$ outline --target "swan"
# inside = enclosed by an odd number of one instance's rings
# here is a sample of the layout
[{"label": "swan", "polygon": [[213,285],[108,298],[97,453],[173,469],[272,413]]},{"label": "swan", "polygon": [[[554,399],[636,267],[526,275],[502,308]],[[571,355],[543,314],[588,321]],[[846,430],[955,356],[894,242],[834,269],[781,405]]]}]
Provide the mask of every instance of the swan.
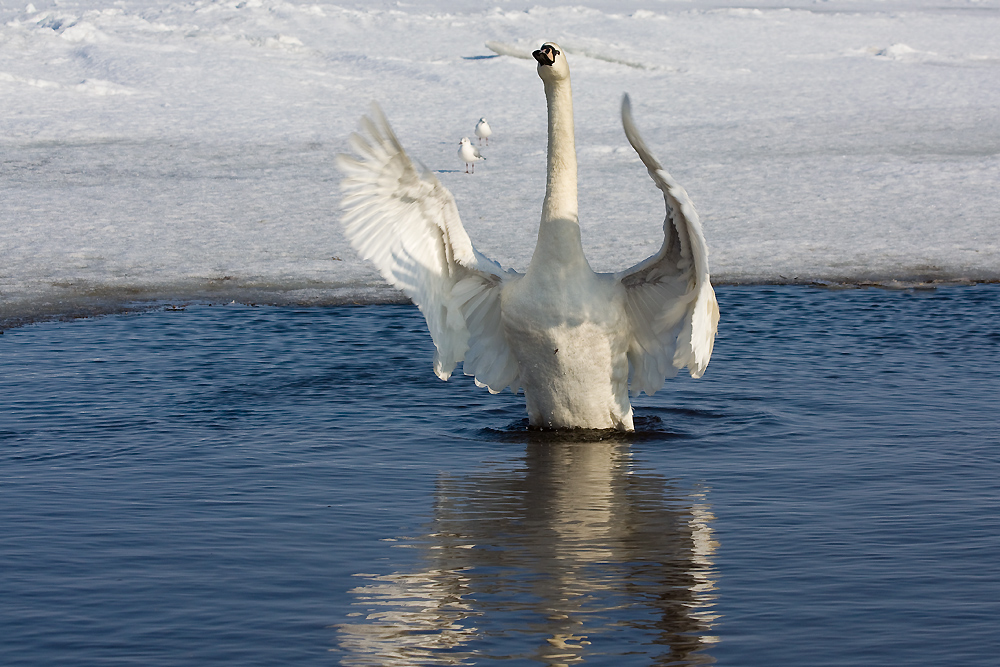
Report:
[{"label": "swan", "polygon": [[483,161],[486,159],[481,154],[477,147],[472,145],[468,137],[463,137],[459,144],[458,157],[466,165],[466,173],[469,173],[469,165],[472,165],[472,173],[474,173],[474,164],[479,161]]},{"label": "swan", "polygon": [[486,145],[489,146],[489,138],[492,134],[492,129],[485,118],[480,118],[475,128],[475,134],[479,139],[479,143],[482,144],[482,140],[486,138]]},{"label": "swan", "polygon": [[502,267],[475,249],[461,222],[454,199],[430,171],[410,160],[377,104],[361,121],[361,133],[352,134],[349,142],[357,155],[341,155],[344,233],[361,258],[372,261],[387,281],[405,292],[423,313],[436,349],[433,368],[440,379],[448,380],[459,361],[477,385],[497,394],[505,388],[523,392],[531,427],[634,430],[629,392],[652,394],[685,366],[693,378],[701,377],[711,357],[719,314],[709,275],[707,249],[698,216],[687,194],[651,155],[634,125],[628,95],[623,96],[621,112],[625,134],[665,199],[664,240],[658,252],[632,267],[615,274],[595,274],[584,255],[577,209],[577,175],[570,73],[563,49],[548,41],[534,55],[545,92],[548,118],[547,178],[536,248],[524,273]]}]

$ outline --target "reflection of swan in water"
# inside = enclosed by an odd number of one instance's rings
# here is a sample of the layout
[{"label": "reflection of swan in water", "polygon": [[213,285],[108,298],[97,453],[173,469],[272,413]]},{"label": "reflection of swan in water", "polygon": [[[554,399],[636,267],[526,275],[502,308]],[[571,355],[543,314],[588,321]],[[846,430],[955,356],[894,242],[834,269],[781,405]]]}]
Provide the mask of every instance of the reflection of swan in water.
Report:
[{"label": "reflection of swan in water", "polygon": [[651,664],[694,665],[714,662],[703,650],[712,643],[714,587],[712,517],[702,494],[681,495],[662,477],[633,470],[627,445],[603,442],[576,443],[550,442],[528,445],[523,467],[492,470],[460,480],[445,476],[438,481],[432,531],[406,545],[420,549],[422,566],[418,572],[360,576],[369,580],[352,591],[357,600],[357,621],[339,626],[345,665],[452,665],[480,663],[488,659],[530,659],[554,666],[591,661],[607,665],[618,654],[645,655]]}]

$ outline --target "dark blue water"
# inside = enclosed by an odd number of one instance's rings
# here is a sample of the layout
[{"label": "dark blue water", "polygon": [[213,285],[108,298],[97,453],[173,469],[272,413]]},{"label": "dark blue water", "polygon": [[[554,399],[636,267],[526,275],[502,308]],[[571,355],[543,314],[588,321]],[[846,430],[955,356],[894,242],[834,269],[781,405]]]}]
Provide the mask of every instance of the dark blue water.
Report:
[{"label": "dark blue water", "polygon": [[402,306],[283,309],[208,306],[20,328],[0,336],[0,654],[3,665],[425,665],[470,664],[763,665],[994,665],[1000,652],[1000,409],[1000,287],[980,286],[926,292],[753,287],[719,289],[723,317],[714,358],[703,380],[673,379],[657,396],[637,399],[638,434],[613,437],[554,436],[526,431],[521,397],[490,395],[462,376],[443,384],[432,375],[430,338],[416,309]]}]

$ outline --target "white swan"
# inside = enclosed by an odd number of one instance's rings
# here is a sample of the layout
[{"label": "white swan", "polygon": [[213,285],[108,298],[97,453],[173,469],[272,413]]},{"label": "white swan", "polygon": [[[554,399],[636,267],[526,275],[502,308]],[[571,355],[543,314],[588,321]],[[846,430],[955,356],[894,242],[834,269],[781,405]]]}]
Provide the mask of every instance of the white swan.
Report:
[{"label": "white swan", "polygon": [[424,314],[435,346],[434,372],[447,381],[458,362],[464,361],[464,373],[493,392],[523,390],[532,427],[634,429],[628,391],[653,393],[685,366],[693,377],[700,377],[710,360],[719,311],[709,279],[706,245],[696,212],[685,191],[663,170],[645,146],[633,124],[628,96],[622,102],[624,132],[666,200],[665,239],[659,251],[636,266],[616,274],[595,274],[584,257],[577,214],[577,170],[569,69],[560,47],[549,41],[534,53],[545,90],[548,113],[547,181],[536,248],[525,274],[505,269],[476,251],[461,223],[454,199],[429,170],[410,161],[377,105],[361,122],[363,135],[352,134],[351,145],[360,157],[339,155],[343,181],[346,235],[361,257],[372,261],[388,281],[406,293]]}]

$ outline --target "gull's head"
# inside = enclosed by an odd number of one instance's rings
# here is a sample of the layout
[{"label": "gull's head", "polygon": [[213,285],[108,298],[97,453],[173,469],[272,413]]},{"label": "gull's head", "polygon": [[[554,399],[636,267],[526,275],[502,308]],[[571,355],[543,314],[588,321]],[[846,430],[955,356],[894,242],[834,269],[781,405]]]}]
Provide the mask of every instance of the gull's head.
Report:
[{"label": "gull's head", "polygon": [[532,54],[538,63],[537,71],[541,79],[546,82],[563,80],[569,78],[569,70],[563,49],[553,42],[546,42],[537,50]]},{"label": "gull's head", "polygon": [[470,144],[470,141],[468,137],[463,137],[460,142],[459,145],[466,145]]}]

